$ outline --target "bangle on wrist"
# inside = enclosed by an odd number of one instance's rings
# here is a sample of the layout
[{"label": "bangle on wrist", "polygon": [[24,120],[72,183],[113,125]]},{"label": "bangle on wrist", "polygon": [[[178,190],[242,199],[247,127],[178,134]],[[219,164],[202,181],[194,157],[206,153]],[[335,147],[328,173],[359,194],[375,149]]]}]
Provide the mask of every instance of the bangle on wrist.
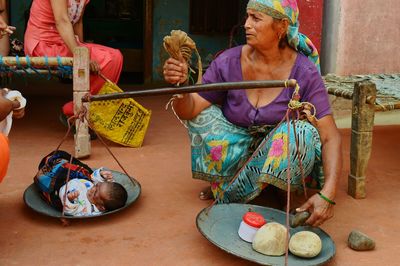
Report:
[{"label": "bangle on wrist", "polygon": [[330,204],[332,205],[336,205],[336,202],[330,199],[324,195],[320,192],[318,192],[318,194],[322,199],[326,201]]}]

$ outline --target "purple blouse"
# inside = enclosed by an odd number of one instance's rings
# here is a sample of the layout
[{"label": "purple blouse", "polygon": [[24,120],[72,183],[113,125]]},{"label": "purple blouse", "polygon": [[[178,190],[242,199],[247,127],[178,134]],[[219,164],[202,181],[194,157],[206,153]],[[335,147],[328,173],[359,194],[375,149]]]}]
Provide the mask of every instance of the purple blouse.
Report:
[{"label": "purple blouse", "polygon": [[[291,98],[294,88],[284,89],[271,103],[256,109],[248,100],[245,90],[218,91],[204,92],[199,93],[203,98],[212,103],[221,105],[222,111],[225,117],[232,123],[239,126],[246,127],[253,125],[274,125],[280,122],[285,115],[288,108],[287,104]],[[320,75],[314,64],[303,54],[298,53],[295,63],[290,74],[289,79],[296,79],[300,87],[300,91],[301,101],[306,101],[311,103],[315,106],[317,111],[316,116],[319,119],[331,113],[327,91]],[[241,56],[242,46],[238,46],[225,51],[214,60],[209,67],[203,77],[203,84],[225,82],[234,82],[243,81],[241,65]]]}]

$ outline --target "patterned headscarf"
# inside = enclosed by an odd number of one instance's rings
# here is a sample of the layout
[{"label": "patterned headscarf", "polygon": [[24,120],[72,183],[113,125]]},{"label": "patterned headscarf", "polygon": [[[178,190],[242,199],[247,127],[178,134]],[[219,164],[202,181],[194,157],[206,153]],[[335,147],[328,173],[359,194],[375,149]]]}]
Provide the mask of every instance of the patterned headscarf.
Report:
[{"label": "patterned headscarf", "polygon": [[247,7],[247,9],[252,9],[261,12],[270,16],[276,19],[288,19],[290,23],[287,32],[287,37],[289,45],[295,49],[308,57],[316,66],[320,71],[320,62],[318,52],[316,48],[310,39],[306,36],[298,31],[299,29],[299,23],[298,19],[299,11],[298,6],[296,0],[249,0]]}]

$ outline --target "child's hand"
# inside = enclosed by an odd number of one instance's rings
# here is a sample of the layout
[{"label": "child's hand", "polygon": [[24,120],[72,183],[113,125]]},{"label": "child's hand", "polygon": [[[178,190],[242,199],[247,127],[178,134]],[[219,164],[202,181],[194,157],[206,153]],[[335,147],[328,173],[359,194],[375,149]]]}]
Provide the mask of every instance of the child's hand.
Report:
[{"label": "child's hand", "polygon": [[69,192],[67,195],[68,200],[72,202],[73,201],[77,198],[78,198],[79,194],[80,194],[79,191],[72,191],[74,192]]},{"label": "child's hand", "polygon": [[105,181],[109,182],[113,181],[113,176],[111,171],[107,170],[102,170],[101,169],[100,174],[105,180]]}]

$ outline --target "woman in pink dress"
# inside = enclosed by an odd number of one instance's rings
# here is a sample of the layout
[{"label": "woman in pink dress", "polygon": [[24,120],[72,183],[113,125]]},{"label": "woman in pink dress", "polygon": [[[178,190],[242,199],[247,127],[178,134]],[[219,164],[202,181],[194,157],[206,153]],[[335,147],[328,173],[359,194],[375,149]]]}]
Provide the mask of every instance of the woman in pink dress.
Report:
[{"label": "woman in pink dress", "polygon": [[[33,0],[24,41],[25,41],[25,53],[30,56],[58,56],[71,57],[75,47],[82,46],[89,48],[91,58],[90,67],[92,74],[96,74],[100,71],[102,74],[115,83],[118,82],[122,68],[123,58],[119,50],[97,44],[87,43],[83,43],[83,26],[82,17],[86,6],[90,0]],[[97,94],[105,82],[99,75],[91,75],[90,84],[90,90],[91,94]],[[63,106],[63,113],[68,116],[73,115],[73,110],[72,101]]]}]

